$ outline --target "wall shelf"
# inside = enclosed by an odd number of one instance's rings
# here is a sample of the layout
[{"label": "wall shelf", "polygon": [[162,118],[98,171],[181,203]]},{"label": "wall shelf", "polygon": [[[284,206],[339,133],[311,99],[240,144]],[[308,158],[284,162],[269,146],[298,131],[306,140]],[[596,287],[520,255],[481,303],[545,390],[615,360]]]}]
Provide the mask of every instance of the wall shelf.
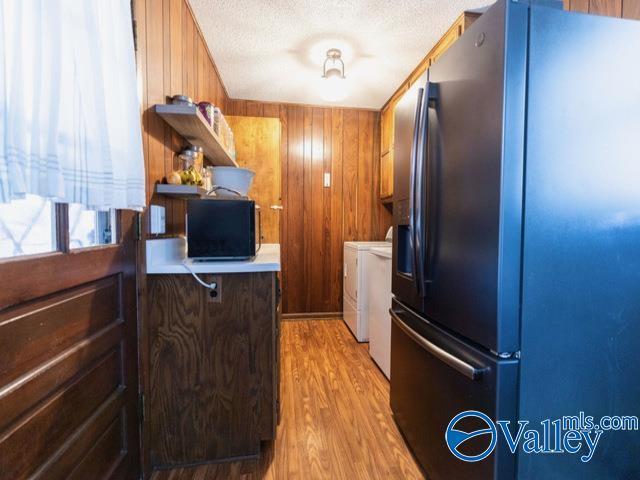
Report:
[{"label": "wall shelf", "polygon": [[175,198],[185,199],[192,198],[201,198],[206,196],[206,190],[200,186],[194,185],[184,185],[162,184],[156,184],[156,193],[158,194]]},{"label": "wall shelf", "polygon": [[223,146],[218,136],[203,116],[196,105],[168,104],[156,104],[155,109],[156,113],[162,118],[192,145],[202,147],[206,163],[215,166],[238,166]]}]

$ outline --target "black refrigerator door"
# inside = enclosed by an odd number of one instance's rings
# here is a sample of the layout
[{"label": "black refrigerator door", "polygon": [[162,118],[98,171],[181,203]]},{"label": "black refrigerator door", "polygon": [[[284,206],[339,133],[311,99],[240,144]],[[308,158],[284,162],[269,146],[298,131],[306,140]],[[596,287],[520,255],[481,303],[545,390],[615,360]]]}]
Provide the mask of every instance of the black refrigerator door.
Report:
[{"label": "black refrigerator door", "polygon": [[[482,412],[492,420],[516,420],[518,360],[501,360],[463,342],[410,311],[395,300],[392,302],[391,363],[391,405],[395,419],[410,447],[430,480],[472,479],[513,479],[515,469],[515,456],[506,449],[506,443],[495,434],[480,435],[460,444],[456,450],[464,455],[478,455],[489,448],[494,438],[497,442],[494,450],[487,458],[473,463],[466,462],[455,457],[446,445],[445,436],[449,423],[459,413],[470,410]],[[468,432],[487,427],[481,420],[465,419],[454,425],[457,429]]]},{"label": "black refrigerator door", "polygon": [[497,3],[478,19],[452,47],[429,69],[428,88],[429,101],[423,109],[421,140],[423,161],[418,161],[424,186],[418,203],[422,204],[425,237],[418,258],[424,259],[423,271],[425,298],[422,308],[416,308],[436,323],[494,352],[513,352],[519,350],[519,324],[518,320],[522,199],[527,20],[528,7],[520,3],[502,1]]},{"label": "black refrigerator door", "polygon": [[414,212],[417,179],[416,174],[418,146],[417,146],[420,130],[419,121],[425,82],[427,74],[425,73],[403,96],[396,106],[394,114],[394,167],[393,248],[392,263],[393,267],[392,290],[395,295],[414,308],[419,310],[422,306],[423,299],[418,290],[416,265]]},{"label": "black refrigerator door", "polygon": [[[605,415],[640,415],[640,22],[569,12],[561,12],[538,6],[531,8],[526,192],[523,246],[522,341],[520,416],[533,422],[582,411],[598,420]],[[586,446],[576,455],[519,455],[519,479],[557,478],[586,480],[615,479],[640,479],[640,431],[604,431],[589,463],[583,463],[576,457],[589,451]],[[593,58],[599,58],[597,68],[591,68]]]}]

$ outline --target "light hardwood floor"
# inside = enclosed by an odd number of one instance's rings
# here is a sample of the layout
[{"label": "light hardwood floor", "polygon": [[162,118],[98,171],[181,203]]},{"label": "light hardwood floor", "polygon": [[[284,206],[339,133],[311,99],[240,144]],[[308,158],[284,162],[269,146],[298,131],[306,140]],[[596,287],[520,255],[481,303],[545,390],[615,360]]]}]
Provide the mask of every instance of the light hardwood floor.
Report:
[{"label": "light hardwood floor", "polygon": [[261,460],[218,464],[153,473],[153,480],[218,479],[282,479],[291,480],[324,479],[347,480],[364,479],[424,479],[392,419],[389,403],[389,383],[368,355],[367,346],[357,343],[342,320],[288,320],[282,323],[282,417],[275,442],[264,445]]}]

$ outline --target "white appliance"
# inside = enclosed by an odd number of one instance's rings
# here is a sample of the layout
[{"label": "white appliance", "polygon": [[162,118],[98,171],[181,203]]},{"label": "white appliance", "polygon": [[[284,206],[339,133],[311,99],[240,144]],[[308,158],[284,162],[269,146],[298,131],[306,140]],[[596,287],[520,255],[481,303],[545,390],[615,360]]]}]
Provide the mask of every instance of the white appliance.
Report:
[{"label": "white appliance", "polygon": [[365,262],[366,266],[366,281],[368,302],[369,354],[378,365],[386,377],[390,378],[391,319],[389,312],[392,296],[391,288],[392,270],[392,247],[374,247],[367,253]]},{"label": "white appliance", "polygon": [[365,274],[364,270],[365,266],[364,256],[371,248],[378,247],[392,248],[388,242],[344,242],[344,249],[343,309],[343,319],[356,338],[360,342],[368,342],[367,301],[367,290],[364,282]]}]

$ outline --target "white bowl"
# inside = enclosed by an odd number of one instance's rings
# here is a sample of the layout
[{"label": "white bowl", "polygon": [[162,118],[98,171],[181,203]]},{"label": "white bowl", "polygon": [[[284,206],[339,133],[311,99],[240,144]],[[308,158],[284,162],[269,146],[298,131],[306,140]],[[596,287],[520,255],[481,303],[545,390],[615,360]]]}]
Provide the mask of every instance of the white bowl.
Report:
[{"label": "white bowl", "polygon": [[213,167],[213,175],[212,182],[214,186],[237,192],[243,196],[247,196],[256,172],[244,168],[221,166]]}]

